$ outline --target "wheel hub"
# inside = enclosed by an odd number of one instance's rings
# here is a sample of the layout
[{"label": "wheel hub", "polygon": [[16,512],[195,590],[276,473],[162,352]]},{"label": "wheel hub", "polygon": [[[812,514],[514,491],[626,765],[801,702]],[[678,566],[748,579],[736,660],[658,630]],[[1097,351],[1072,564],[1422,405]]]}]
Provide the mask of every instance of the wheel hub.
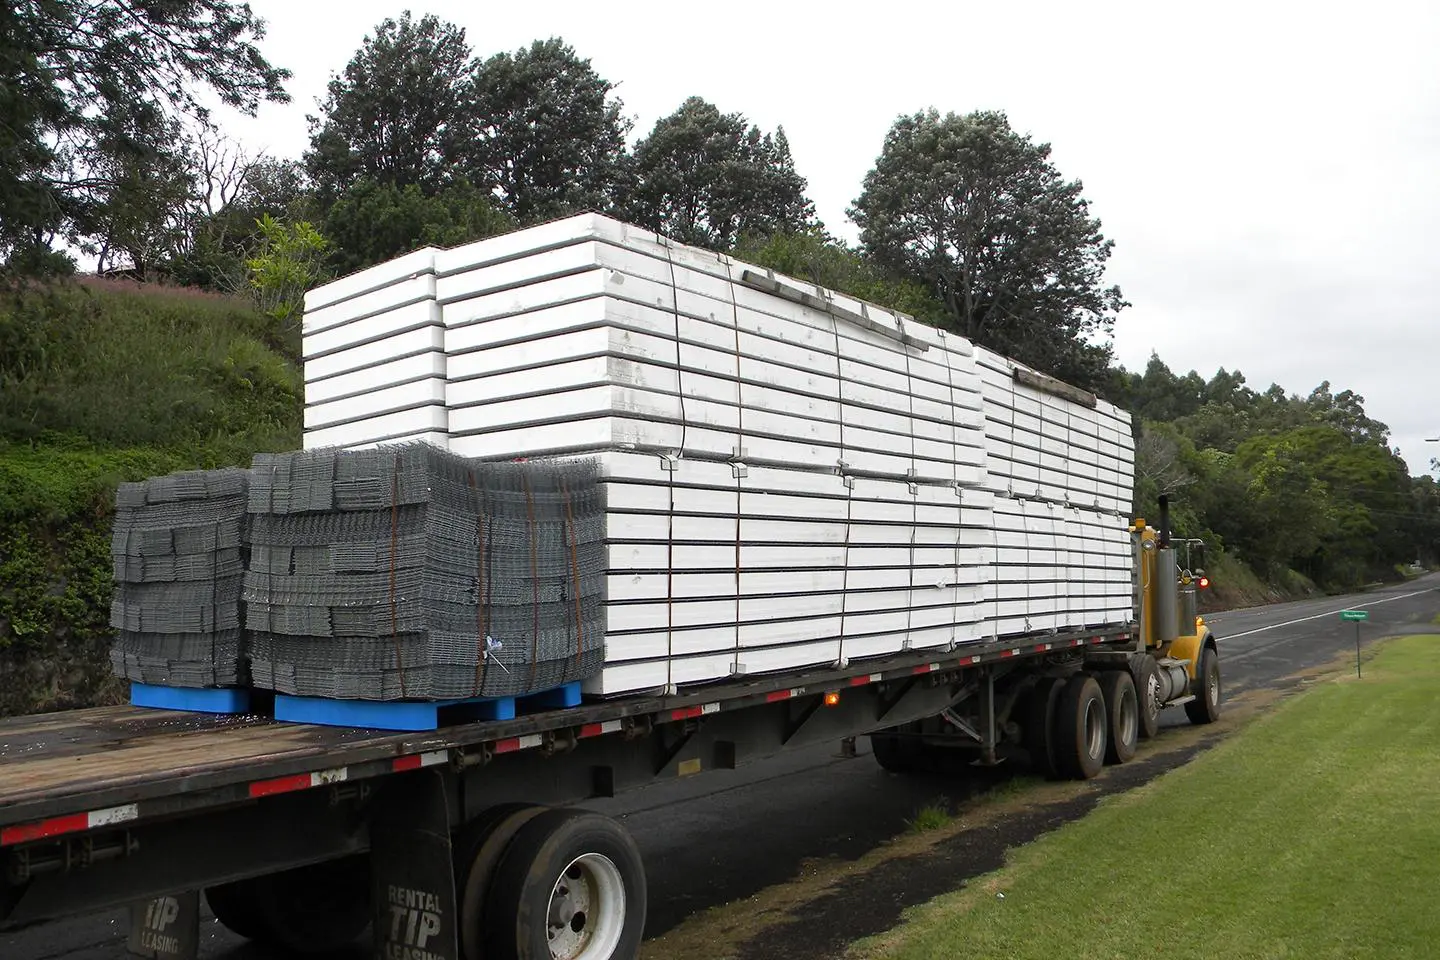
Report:
[{"label": "wheel hub", "polygon": [[613,954],[622,934],[626,909],[624,885],[618,869],[610,859],[600,854],[584,854],[570,863],[554,885],[548,911],[547,936],[552,960],[608,960]]}]

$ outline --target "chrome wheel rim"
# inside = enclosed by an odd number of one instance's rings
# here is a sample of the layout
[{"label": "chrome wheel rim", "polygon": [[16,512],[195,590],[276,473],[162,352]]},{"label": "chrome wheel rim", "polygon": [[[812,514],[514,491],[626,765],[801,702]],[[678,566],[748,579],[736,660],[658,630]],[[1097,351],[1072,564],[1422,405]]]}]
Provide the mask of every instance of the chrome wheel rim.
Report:
[{"label": "chrome wheel rim", "polygon": [[626,897],[623,879],[614,862],[602,854],[590,853],[575,858],[560,875],[552,889],[547,918],[547,935],[551,960],[609,960],[614,954],[622,935],[626,913]]}]

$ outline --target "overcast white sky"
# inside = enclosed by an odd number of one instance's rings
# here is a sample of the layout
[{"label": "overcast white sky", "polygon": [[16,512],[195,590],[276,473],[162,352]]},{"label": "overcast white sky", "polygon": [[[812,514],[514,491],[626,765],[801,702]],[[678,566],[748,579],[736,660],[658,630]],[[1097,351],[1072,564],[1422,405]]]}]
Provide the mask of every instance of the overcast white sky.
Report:
[{"label": "overcast white sky", "polygon": [[[1015,127],[1054,145],[1053,159],[1065,176],[1079,178],[1115,249],[1110,274],[1133,304],[1116,324],[1116,354],[1129,369],[1142,369],[1153,349],[1177,372],[1240,368],[1256,390],[1275,382],[1304,394],[1322,380],[1363,394],[1369,414],[1389,424],[1414,473],[1424,471],[1440,448],[1421,439],[1440,435],[1440,243],[1440,2],[1213,2],[1205,4],[1035,2],[732,3],[558,2],[503,4],[432,0],[409,7],[460,23],[478,54],[517,48],[536,38],[561,35],[615,83],[640,136],[688,95],[700,95],[769,129],[782,123],[821,218],[834,233],[855,238],[845,213],[896,115],[930,107],[945,111],[1005,109]],[[249,0],[270,27],[263,47],[272,61],[293,70],[292,103],[231,125],[247,145],[297,157],[307,142],[305,115],[374,25],[407,5],[373,0]]]}]

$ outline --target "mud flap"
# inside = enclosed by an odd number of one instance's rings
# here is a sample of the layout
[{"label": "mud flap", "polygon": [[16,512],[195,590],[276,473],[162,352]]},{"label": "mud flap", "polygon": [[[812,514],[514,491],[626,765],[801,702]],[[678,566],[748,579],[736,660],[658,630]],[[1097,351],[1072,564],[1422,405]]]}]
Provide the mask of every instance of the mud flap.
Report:
[{"label": "mud flap", "polygon": [[371,866],[374,919],[374,956],[379,960],[459,960],[456,896],[445,777],[438,771],[422,771],[393,778],[376,797],[371,824]]},{"label": "mud flap", "polygon": [[147,960],[196,960],[198,953],[199,921],[199,895],[197,891],[178,895],[161,897],[130,905],[130,930],[127,946],[129,955]]}]

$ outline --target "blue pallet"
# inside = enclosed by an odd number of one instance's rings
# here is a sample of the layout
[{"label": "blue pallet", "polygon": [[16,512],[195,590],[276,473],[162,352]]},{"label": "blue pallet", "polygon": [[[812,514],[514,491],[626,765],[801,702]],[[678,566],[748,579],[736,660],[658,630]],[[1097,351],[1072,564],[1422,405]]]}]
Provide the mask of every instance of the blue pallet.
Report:
[{"label": "blue pallet", "polygon": [[529,712],[578,706],[581,702],[581,687],[578,681],[555,688],[520,697],[476,698],[441,701],[382,701],[348,700],[275,694],[274,718],[281,721],[343,727],[414,732],[432,730],[451,723],[514,719],[519,711]]},{"label": "blue pallet", "polygon": [[228,688],[182,688],[131,682],[131,704],[135,706],[162,709],[220,714],[240,714],[249,712],[251,703],[250,691],[246,689]]}]

